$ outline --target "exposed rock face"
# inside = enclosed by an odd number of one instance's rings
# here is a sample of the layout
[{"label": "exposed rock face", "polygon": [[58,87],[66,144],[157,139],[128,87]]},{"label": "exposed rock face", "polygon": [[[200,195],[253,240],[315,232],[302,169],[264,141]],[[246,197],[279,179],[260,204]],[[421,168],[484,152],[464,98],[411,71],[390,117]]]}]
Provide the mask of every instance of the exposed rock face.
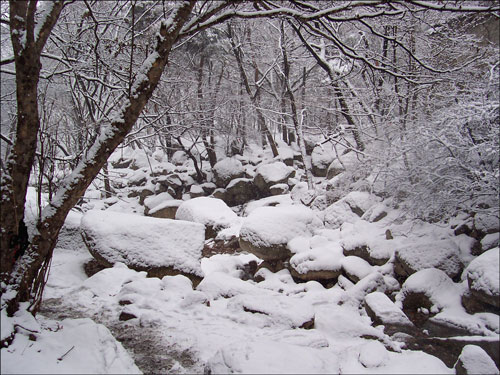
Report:
[{"label": "exposed rock face", "polygon": [[499,248],[494,248],[487,251],[472,261],[466,269],[466,274],[470,291],[475,298],[482,302],[500,309],[500,293],[499,289],[500,279],[498,272],[500,268],[499,253]]},{"label": "exposed rock face", "polygon": [[461,274],[463,266],[459,258],[459,247],[451,240],[440,240],[426,243],[415,244],[396,250],[395,257],[395,271],[397,275],[405,278],[418,271],[428,268],[436,268],[442,270],[451,278],[455,278]]},{"label": "exposed rock face", "polygon": [[216,163],[213,168],[215,183],[219,188],[225,188],[231,180],[243,177],[245,173],[245,170],[242,164],[238,159],[234,158],[226,158]]},{"label": "exposed rock face", "polygon": [[380,292],[374,292],[365,296],[364,303],[365,301],[365,309],[368,315],[372,320],[375,325],[384,325],[384,333],[391,335],[398,332],[403,332],[409,334],[414,334],[417,329],[404,313],[390,300],[388,296]]},{"label": "exposed rock face", "polygon": [[120,262],[137,271],[146,271],[151,277],[161,277],[168,275],[182,274],[194,280],[200,280],[203,275],[200,262],[204,241],[204,229],[203,225],[188,222],[154,218],[114,212],[93,210],[87,212],[83,217],[81,222],[82,236],[89,251],[96,260],[104,266],[108,267]]},{"label": "exposed rock face", "polygon": [[289,178],[295,176],[295,170],[292,168],[287,166],[282,162],[273,162],[275,163],[260,165],[256,170],[256,174],[254,178],[254,182],[257,187],[264,196],[270,195],[270,187],[277,184],[286,183]]},{"label": "exposed rock face", "polygon": [[223,200],[230,206],[240,205],[245,203],[258,197],[258,191],[253,183],[252,179],[244,178],[238,178],[233,180],[227,185],[225,194]]}]

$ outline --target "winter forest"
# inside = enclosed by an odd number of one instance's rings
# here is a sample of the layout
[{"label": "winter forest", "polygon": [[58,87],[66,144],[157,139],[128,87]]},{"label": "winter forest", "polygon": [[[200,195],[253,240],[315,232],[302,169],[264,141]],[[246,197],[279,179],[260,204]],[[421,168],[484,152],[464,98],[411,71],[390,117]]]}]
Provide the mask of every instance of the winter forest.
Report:
[{"label": "winter forest", "polygon": [[500,124],[499,77],[500,2],[496,1],[234,0],[0,1],[0,40],[0,213],[1,373],[161,373],[498,374],[500,366],[499,155]]}]

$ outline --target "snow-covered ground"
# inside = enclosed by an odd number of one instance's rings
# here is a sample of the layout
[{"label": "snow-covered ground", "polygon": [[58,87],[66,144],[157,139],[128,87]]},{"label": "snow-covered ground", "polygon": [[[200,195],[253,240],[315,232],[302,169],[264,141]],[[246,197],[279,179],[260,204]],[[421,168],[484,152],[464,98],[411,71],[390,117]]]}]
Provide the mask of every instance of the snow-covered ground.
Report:
[{"label": "snow-covered ground", "polygon": [[[328,207],[307,208],[300,202],[308,199],[299,182],[291,193],[253,201],[233,212],[221,201],[210,198],[196,198],[182,204],[176,217],[199,224],[145,217],[137,197],[122,195],[117,199],[95,199],[85,207],[86,215],[74,209],[67,218],[54,253],[41,311],[36,319],[22,310],[11,319],[2,311],[2,340],[16,328],[17,333],[12,344],[1,352],[1,373],[259,373],[454,374],[457,370],[436,357],[419,350],[408,350],[403,334],[390,334],[367,313],[366,304],[385,322],[410,330],[415,328],[401,310],[415,294],[425,295],[432,305],[429,309],[419,308],[418,313],[432,314],[433,324],[446,324],[486,340],[498,341],[500,326],[497,315],[487,312],[469,314],[462,305],[461,296],[469,290],[498,296],[498,247],[486,252],[482,258],[471,255],[473,243],[468,236],[454,234],[450,227],[399,220],[398,213],[383,204],[379,198],[365,192],[353,192]],[[229,239],[234,235],[264,249],[284,245],[289,251],[288,266],[276,272],[261,267],[254,278],[245,277],[245,269],[251,261],[262,262],[257,256],[241,250],[202,258],[196,265],[196,274],[204,276],[198,286],[183,275],[155,277],[130,269],[123,262],[154,262],[163,241],[173,236],[177,238],[179,251],[170,243],[164,247],[171,253],[163,261],[167,266],[193,262],[202,251],[203,233],[190,236],[189,227],[197,229],[202,224],[221,229],[217,239]],[[116,246],[122,252],[113,267],[104,269],[88,278],[83,266],[93,259],[79,234],[84,229],[111,254]],[[464,350],[462,365],[470,371],[488,369],[498,373],[494,363],[480,347],[473,345]],[[323,274],[338,277],[337,283],[318,282]],[[408,272],[402,285],[396,278],[398,262],[401,272]],[[166,194],[168,201],[174,198],[167,193],[156,190],[150,201]],[[151,176],[142,170],[145,187],[151,186]],[[430,264],[428,257],[433,244],[441,244],[438,251],[433,250]],[[128,170],[124,180],[138,173]],[[454,275],[463,269],[462,278]]]}]

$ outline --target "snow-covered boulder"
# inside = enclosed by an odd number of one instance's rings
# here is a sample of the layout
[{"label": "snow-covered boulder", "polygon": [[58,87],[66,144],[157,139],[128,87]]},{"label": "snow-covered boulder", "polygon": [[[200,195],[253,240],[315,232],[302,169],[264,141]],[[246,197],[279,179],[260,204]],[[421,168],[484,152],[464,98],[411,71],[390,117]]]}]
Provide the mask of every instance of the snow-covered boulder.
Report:
[{"label": "snow-covered boulder", "polygon": [[234,158],[228,158],[221,160],[214,165],[213,170],[214,175],[215,183],[219,188],[225,188],[231,180],[244,177],[245,170],[241,162],[237,159],[233,157]]},{"label": "snow-covered boulder", "polygon": [[155,195],[147,196],[144,200],[144,213],[146,216],[149,215],[149,211],[155,208],[160,205],[163,205],[165,202],[170,201],[174,199],[169,193],[165,192]]},{"label": "snow-covered boulder", "polygon": [[340,156],[340,161],[339,158],[335,158],[328,167],[326,175],[326,179],[330,180],[339,174],[347,170],[351,170],[357,167],[355,165],[359,163],[358,156],[355,152],[350,152]]},{"label": "snow-covered boulder", "polygon": [[317,236],[310,239],[306,237],[297,237],[288,242],[288,247],[291,252],[295,253],[290,259],[290,271],[293,276],[304,281],[313,280],[331,280],[335,281],[342,274],[342,261],[344,257],[342,253],[342,248],[337,244],[325,240],[321,241],[321,237]]},{"label": "snow-covered boulder", "polygon": [[366,192],[354,191],[346,195],[343,199],[348,205],[352,209],[350,210],[360,217],[366,212],[373,206],[381,200],[374,195]]},{"label": "snow-covered boulder", "polygon": [[365,301],[365,309],[368,315],[372,320],[374,325],[384,325],[384,333],[391,335],[397,332],[404,332],[410,334],[415,333],[415,327],[413,324],[403,312],[395,303],[391,301],[387,295],[381,292],[374,292],[365,296],[364,303]]},{"label": "snow-covered boulder", "polygon": [[270,195],[270,187],[277,184],[286,183],[289,178],[295,176],[295,170],[292,168],[287,166],[282,162],[272,162],[274,163],[260,165],[256,170],[256,174],[254,178],[254,182],[258,189],[265,195]]},{"label": "snow-covered boulder", "polygon": [[84,215],[81,222],[82,235],[89,251],[102,265],[110,266],[120,261],[136,271],[146,271],[151,276],[161,277],[168,275],[183,274],[198,282],[203,275],[200,262],[204,241],[204,226],[197,223],[147,217],[130,214],[106,211],[91,210]]},{"label": "snow-covered boulder", "polygon": [[195,198],[205,196],[205,193],[203,189],[200,185],[193,185],[190,187],[189,194],[191,198]]},{"label": "snow-covered boulder", "polygon": [[173,154],[170,161],[176,166],[180,166],[187,162],[189,159],[188,155],[183,151],[182,150],[178,150]]},{"label": "snow-covered boulder", "polygon": [[280,184],[272,185],[269,190],[270,190],[271,195],[278,195],[287,194],[289,191],[289,187],[287,184],[284,183]]},{"label": "snow-covered boulder", "polygon": [[457,277],[463,269],[463,265],[459,257],[460,251],[456,243],[450,239],[436,241],[412,244],[396,250],[395,257],[395,273],[404,278],[418,271],[428,268],[436,268],[442,270],[451,278]]},{"label": "snow-covered boulder", "polygon": [[482,374],[499,374],[499,371],[494,362],[486,352],[480,347],[476,345],[468,345],[464,346],[456,364],[454,366],[457,374],[463,375]]},{"label": "snow-covered boulder", "polygon": [[279,150],[279,157],[284,164],[288,166],[293,166],[294,158],[294,152],[291,148],[287,147],[280,147]]},{"label": "snow-covered boulder", "polygon": [[499,272],[500,266],[499,255],[500,249],[497,247],[487,251],[472,261],[466,269],[465,273],[467,277],[469,288],[474,297],[485,303],[500,308],[500,281]]},{"label": "snow-covered boulder", "polygon": [[498,233],[494,233],[488,234],[482,239],[480,243],[482,252],[489,250],[493,248],[498,247],[500,246],[500,233],[496,232]]},{"label": "snow-covered boulder", "polygon": [[315,147],[312,152],[311,157],[311,164],[312,168],[311,170],[312,174],[316,177],[326,177],[328,169],[334,158],[334,153],[331,151],[325,150],[321,147]]},{"label": "snow-covered boulder", "polygon": [[460,292],[457,286],[446,273],[441,270],[434,268],[428,268],[419,271],[411,275],[404,283],[400,291],[396,296],[396,299],[400,304],[405,313],[415,324],[420,325],[430,317],[437,314],[445,308],[450,307],[455,307],[460,305]]},{"label": "snow-covered boulder", "polygon": [[267,207],[258,208],[251,212],[248,217],[244,218],[240,232],[240,245],[242,249],[252,253],[264,260],[273,261],[286,259],[292,255],[286,244],[295,237],[300,236],[311,236],[315,229],[320,229],[323,225],[313,211],[304,206],[291,205],[289,206]]},{"label": "snow-covered boulder", "polygon": [[344,273],[354,284],[365,277],[373,271],[373,267],[365,260],[359,257],[355,256],[346,256],[341,260],[343,274]]},{"label": "snow-covered boulder", "polygon": [[227,185],[226,190],[224,197],[224,201],[230,206],[240,205],[245,203],[258,197],[258,192],[254,184],[252,179],[244,178],[238,178],[233,180]]},{"label": "snow-covered boulder", "polygon": [[163,191],[175,192],[172,195],[179,200],[182,195],[183,190],[187,184],[182,180],[180,175],[176,173],[173,173],[166,176],[161,176],[157,178],[157,182],[162,188],[163,186]]},{"label": "snow-covered boulder", "polygon": [[169,219],[174,219],[178,208],[183,202],[182,200],[166,200],[149,210],[146,216],[152,216],[150,217]]},{"label": "snow-covered boulder", "polygon": [[342,226],[342,224],[346,222],[350,223],[354,223],[361,218],[353,212],[350,207],[345,200],[339,200],[328,207],[324,212],[324,223],[326,228],[332,229],[336,229]]},{"label": "snow-covered boulder", "polygon": [[353,256],[361,258],[373,266],[380,266],[385,264],[390,258],[392,254],[391,247],[387,245],[387,247],[380,245],[374,241],[374,244],[379,246],[371,246],[365,238],[360,236],[351,236],[342,240],[341,243],[343,249],[343,253],[346,257]]},{"label": "snow-covered boulder", "polygon": [[223,229],[228,228],[234,224],[238,219],[237,215],[220,199],[207,197],[199,197],[188,200],[182,203],[177,210],[176,215],[176,220],[183,220],[203,224],[206,228],[206,239],[216,237],[217,232]]}]

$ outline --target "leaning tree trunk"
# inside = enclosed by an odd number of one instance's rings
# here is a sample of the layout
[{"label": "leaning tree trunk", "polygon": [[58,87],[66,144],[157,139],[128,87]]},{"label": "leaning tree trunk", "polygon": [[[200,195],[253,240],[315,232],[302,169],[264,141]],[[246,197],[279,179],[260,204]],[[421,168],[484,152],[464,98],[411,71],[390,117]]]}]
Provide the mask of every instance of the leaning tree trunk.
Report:
[{"label": "leaning tree trunk", "polygon": [[[25,254],[17,259],[13,265],[11,272],[1,279],[7,283],[3,302],[7,305],[7,312],[12,315],[18,308],[20,302],[31,301],[31,311],[35,314],[43,291],[43,281],[44,265],[50,260],[60,230],[70,210],[77,202],[104,165],[111,154],[125,138],[133,126],[157,85],[167,62],[170,51],[195,4],[194,0],[189,2],[179,3],[166,22],[162,22],[157,40],[154,58],[146,61],[141,70],[146,73],[140,82],[134,83],[131,97],[117,112],[110,124],[103,130],[90,149],[85,158],[81,160],[73,172],[62,183],[54,198],[42,212],[42,217],[37,226],[37,231],[31,242],[27,247]],[[4,210],[2,210],[2,226],[4,223]],[[6,251],[13,251],[9,246]]]}]

